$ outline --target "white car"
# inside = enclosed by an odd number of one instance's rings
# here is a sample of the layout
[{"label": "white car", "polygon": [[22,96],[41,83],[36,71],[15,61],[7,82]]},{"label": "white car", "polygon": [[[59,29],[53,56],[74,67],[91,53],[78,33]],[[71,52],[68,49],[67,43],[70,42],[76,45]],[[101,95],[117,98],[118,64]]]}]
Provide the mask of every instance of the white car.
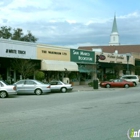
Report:
[{"label": "white car", "polygon": [[0,81],[0,96],[1,98],[5,98],[9,96],[11,94],[17,94],[16,91],[16,89],[14,85],[9,85],[5,82],[4,81]]},{"label": "white car", "polygon": [[17,87],[16,88],[17,94],[34,94],[39,95],[51,92],[50,84],[45,84],[39,81],[31,79],[27,79],[23,80],[20,80],[17,82],[13,84]]},{"label": "white car", "polygon": [[73,88],[71,84],[66,84],[61,81],[51,81],[50,83],[51,87],[51,91],[54,92],[60,92],[64,93],[68,91],[71,91]]},{"label": "white car", "polygon": [[123,75],[123,76],[119,78],[122,79],[123,79],[127,81],[132,82],[134,83],[134,87],[135,86],[139,84],[139,79],[138,75]]}]

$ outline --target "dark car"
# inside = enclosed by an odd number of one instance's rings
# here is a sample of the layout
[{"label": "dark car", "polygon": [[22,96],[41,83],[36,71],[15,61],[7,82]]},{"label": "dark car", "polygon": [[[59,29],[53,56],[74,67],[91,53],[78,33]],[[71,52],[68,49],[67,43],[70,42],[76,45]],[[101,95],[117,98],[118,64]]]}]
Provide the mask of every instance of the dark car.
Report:
[{"label": "dark car", "polygon": [[64,93],[68,91],[71,91],[73,88],[71,84],[66,84],[61,81],[51,81],[50,83],[51,87],[51,91],[54,92],[63,92]]},{"label": "dark car", "polygon": [[101,82],[100,85],[102,87],[108,88],[113,87],[123,87],[127,88],[130,87],[134,87],[134,83],[133,82],[129,82],[125,80],[121,79],[114,79],[116,80],[111,79],[113,80]]}]

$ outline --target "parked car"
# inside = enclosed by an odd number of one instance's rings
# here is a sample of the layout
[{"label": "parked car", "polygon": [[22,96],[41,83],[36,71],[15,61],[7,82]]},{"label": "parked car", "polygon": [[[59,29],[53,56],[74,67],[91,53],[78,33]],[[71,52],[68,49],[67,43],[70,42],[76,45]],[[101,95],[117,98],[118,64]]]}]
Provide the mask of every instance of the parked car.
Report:
[{"label": "parked car", "polygon": [[12,94],[16,94],[16,89],[14,85],[9,85],[5,82],[4,81],[0,81],[0,96],[1,98],[5,98]]},{"label": "parked car", "polygon": [[108,88],[113,87],[123,87],[127,88],[130,87],[134,87],[134,83],[132,82],[127,81],[122,79],[113,79],[115,80],[111,79],[113,80],[101,82],[100,85],[102,87]]},{"label": "parked car", "polygon": [[61,81],[51,81],[50,83],[51,87],[51,91],[54,92],[60,92],[64,93],[68,91],[71,91],[73,88],[71,84],[66,84]]},{"label": "parked car", "polygon": [[123,76],[119,78],[121,79],[125,79],[123,80],[129,81],[134,83],[134,87],[135,86],[139,84],[139,79],[138,75],[123,75]]},{"label": "parked car", "polygon": [[40,95],[46,93],[51,92],[50,84],[45,84],[39,81],[30,79],[25,79],[27,80],[20,80],[17,82],[13,84],[17,87],[16,88],[17,94],[22,94],[20,93],[24,94],[22,93],[27,94],[33,94]]}]

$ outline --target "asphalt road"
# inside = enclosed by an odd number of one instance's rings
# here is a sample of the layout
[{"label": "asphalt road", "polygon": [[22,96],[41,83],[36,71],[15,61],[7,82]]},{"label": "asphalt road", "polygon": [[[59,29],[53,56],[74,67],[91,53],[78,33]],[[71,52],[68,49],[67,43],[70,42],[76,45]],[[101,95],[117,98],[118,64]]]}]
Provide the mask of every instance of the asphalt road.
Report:
[{"label": "asphalt road", "polygon": [[125,88],[99,90],[91,91],[72,92],[66,93],[56,93],[45,95],[38,96],[36,95],[24,95],[12,96],[6,99],[0,99],[0,140],[127,140],[127,131],[133,128],[136,130],[140,130],[140,109],[139,111],[140,103],[140,86],[132,88],[124,89]]}]

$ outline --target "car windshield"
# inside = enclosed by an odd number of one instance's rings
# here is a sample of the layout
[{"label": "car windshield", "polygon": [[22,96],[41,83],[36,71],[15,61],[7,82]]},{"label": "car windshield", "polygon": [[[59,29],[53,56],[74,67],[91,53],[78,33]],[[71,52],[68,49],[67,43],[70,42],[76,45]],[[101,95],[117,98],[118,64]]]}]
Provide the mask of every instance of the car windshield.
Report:
[{"label": "car windshield", "polygon": [[110,79],[109,82],[113,82],[114,80],[115,79]]}]

